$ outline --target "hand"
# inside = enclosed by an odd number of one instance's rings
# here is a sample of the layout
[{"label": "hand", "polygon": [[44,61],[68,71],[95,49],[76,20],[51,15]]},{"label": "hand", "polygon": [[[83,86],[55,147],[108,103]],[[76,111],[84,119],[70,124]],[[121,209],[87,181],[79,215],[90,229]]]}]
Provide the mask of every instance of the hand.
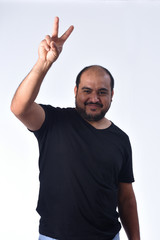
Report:
[{"label": "hand", "polygon": [[73,26],[70,26],[66,32],[59,38],[58,36],[59,22],[59,18],[57,17],[55,17],[53,28],[53,31],[51,36],[47,35],[43,41],[41,42],[38,50],[38,54],[40,59],[46,62],[46,61],[51,63],[55,62],[62,50],[64,42],[65,42],[70,35],[74,28]]}]

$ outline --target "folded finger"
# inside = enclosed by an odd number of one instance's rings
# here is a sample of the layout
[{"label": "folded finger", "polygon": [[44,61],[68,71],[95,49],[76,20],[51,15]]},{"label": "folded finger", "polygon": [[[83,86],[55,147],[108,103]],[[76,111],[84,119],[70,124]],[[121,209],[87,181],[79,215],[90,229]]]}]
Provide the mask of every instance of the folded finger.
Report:
[{"label": "folded finger", "polygon": [[49,51],[50,50],[50,46],[48,44],[46,40],[43,40],[41,43],[41,45],[46,49],[44,50]]},{"label": "folded finger", "polygon": [[45,39],[48,45],[50,45],[50,44],[52,40],[50,36],[48,35],[46,35]]},{"label": "folded finger", "polygon": [[59,46],[59,48],[53,40],[50,45],[52,50],[53,51],[57,51],[55,52],[59,54],[61,51],[62,47]]}]

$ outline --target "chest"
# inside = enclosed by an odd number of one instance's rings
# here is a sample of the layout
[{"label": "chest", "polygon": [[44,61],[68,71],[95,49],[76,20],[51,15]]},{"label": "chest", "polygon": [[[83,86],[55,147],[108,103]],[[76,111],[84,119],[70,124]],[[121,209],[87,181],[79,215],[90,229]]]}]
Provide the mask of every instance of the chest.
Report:
[{"label": "chest", "polygon": [[66,123],[66,124],[61,125],[54,127],[50,130],[44,143],[47,161],[49,166],[50,171],[54,169],[54,170],[59,172],[60,168],[66,173],[64,174],[80,176],[86,178],[89,176],[91,176],[97,181],[113,184],[118,181],[118,177],[125,157],[125,152],[124,147],[119,138],[113,132],[109,132],[104,133],[100,132],[96,132],[89,128],[85,126],[82,127],[76,124],[75,125]]}]

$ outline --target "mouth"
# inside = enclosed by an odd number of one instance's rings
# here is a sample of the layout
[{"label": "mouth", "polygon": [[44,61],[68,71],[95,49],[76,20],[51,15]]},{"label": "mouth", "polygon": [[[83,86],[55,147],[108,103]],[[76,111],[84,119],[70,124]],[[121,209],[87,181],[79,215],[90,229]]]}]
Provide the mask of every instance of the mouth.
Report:
[{"label": "mouth", "polygon": [[96,111],[100,112],[98,111],[104,106],[102,104],[98,103],[89,103],[91,102],[85,104],[85,105],[88,109],[89,111],[94,112],[98,112]]},{"label": "mouth", "polygon": [[87,105],[93,108],[101,107],[102,109],[103,105],[100,103],[95,103],[89,102],[84,104],[86,105],[84,106],[88,106]]}]

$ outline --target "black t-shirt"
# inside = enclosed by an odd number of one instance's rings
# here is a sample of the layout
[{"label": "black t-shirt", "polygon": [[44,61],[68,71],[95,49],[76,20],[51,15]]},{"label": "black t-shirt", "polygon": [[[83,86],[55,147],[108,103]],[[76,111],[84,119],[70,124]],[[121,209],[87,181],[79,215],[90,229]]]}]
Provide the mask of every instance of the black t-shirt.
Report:
[{"label": "black t-shirt", "polygon": [[39,162],[40,176],[39,174],[40,186],[39,197],[37,210],[41,217],[39,230],[41,234],[61,240],[111,240],[119,231],[121,226],[118,220],[119,215],[116,210],[117,206],[117,201],[118,183],[123,182],[130,183],[134,181],[132,167],[132,158],[130,142],[128,136],[113,123],[108,128],[101,130],[96,129],[81,117],[74,108],[68,108],[64,109],[58,108],[54,108],[49,105],[40,105],[44,108],[46,115],[45,121],[40,129],[34,133],[38,140],[40,153]]}]

